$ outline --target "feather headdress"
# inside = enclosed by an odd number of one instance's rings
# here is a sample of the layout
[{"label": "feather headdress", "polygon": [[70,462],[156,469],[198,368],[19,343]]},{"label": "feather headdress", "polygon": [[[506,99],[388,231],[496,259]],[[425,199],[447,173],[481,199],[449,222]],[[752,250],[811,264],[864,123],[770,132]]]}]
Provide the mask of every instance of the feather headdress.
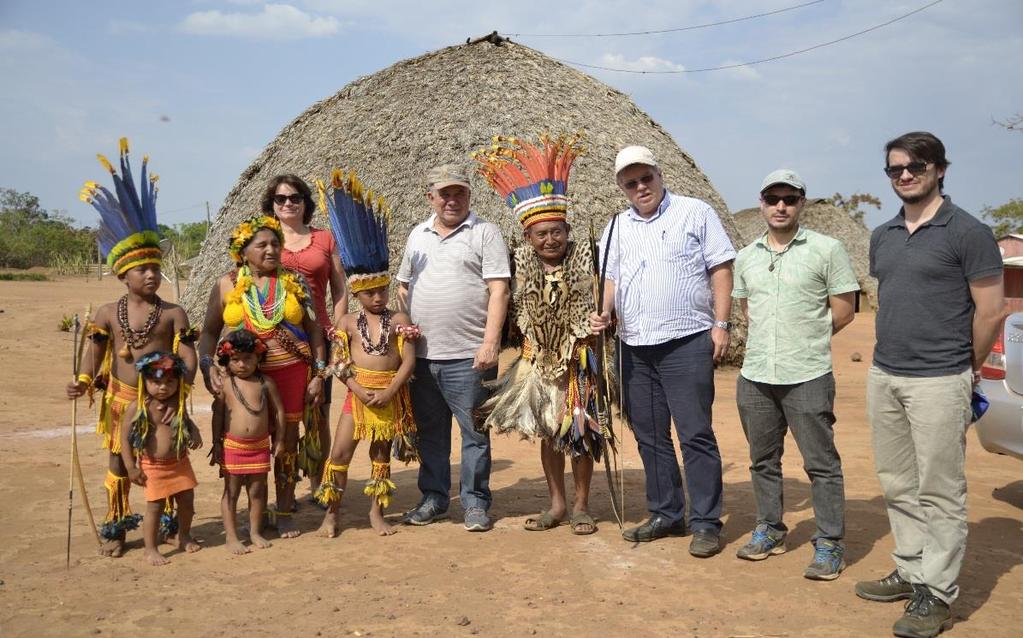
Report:
[{"label": "feather headdress", "polygon": [[583,150],[580,143],[581,135],[570,136],[560,135],[554,139],[547,135],[540,136],[539,146],[514,137],[494,136],[492,145],[488,148],[477,151],[471,155],[479,163],[478,170],[512,210],[520,224],[525,228],[543,221],[565,221],[570,200],[566,193],[569,175],[573,161]]},{"label": "feather headdress", "polygon": [[98,160],[111,174],[114,185],[114,192],[93,181],[87,181],[80,193],[80,199],[92,205],[100,214],[98,237],[101,251],[106,254],[107,262],[113,272],[119,275],[137,266],[150,263],[161,264],[162,252],[160,248],[155,205],[157,193],[156,183],[158,175],[147,175],[148,156],[143,157],[139,186],[141,193],[136,188],[129,160],[128,138],[120,138],[120,176],[107,158],[101,154],[97,155]]},{"label": "feather headdress", "polygon": [[326,211],[342,264],[346,272],[349,289],[353,293],[388,285],[390,281],[389,270],[388,228],[390,210],[382,197],[375,197],[372,191],[366,189],[353,171],[346,173],[335,168],[331,174],[330,189],[320,180],[316,180],[321,209]]}]

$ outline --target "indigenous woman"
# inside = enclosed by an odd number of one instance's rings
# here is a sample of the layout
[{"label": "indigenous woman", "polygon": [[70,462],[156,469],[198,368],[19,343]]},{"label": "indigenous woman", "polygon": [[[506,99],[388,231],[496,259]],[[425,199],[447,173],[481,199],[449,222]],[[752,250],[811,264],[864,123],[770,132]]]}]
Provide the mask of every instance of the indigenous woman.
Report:
[{"label": "indigenous woman", "polygon": [[[591,346],[588,316],[593,306],[593,255],[590,243],[569,241],[567,182],[572,162],[580,152],[577,139],[543,137],[537,146],[514,138],[495,137],[493,147],[474,154],[480,172],[509,205],[522,227],[526,244],[516,249],[510,324],[522,335],[521,355],[502,376],[490,384],[496,392],[476,411],[481,427],[502,432],[516,431],[526,438],[540,438],[540,455],[551,498],[550,508],[525,521],[526,530],[548,530],[568,520],[574,534],[592,534],[597,528],[589,512],[588,499],[594,461],[599,460],[603,444],[596,399],[595,357]],[[575,488],[573,510],[568,511],[564,476],[566,455],[570,455]]]},{"label": "indigenous woman", "polygon": [[[333,317],[340,317],[346,313],[348,303],[345,285],[345,276],[331,231],[310,226],[315,208],[310,187],[300,178],[292,174],[284,174],[271,179],[263,195],[260,208],[265,215],[276,217],[280,221],[284,239],[281,255],[281,264],[286,268],[302,275],[309,287],[317,321],[323,330],[326,344],[333,331],[331,316],[327,311],[326,294],[329,287],[332,303]],[[323,402],[318,420],[305,424],[307,429],[300,443],[299,466],[310,479],[310,487],[313,494],[317,490],[322,472],[323,453],[330,450],[329,414],[331,398],[331,380],[329,376],[324,381]]]},{"label": "indigenous woman", "polygon": [[260,370],[271,377],[278,387],[285,408],[284,451],[275,461],[276,510],[270,513],[282,538],[290,538],[300,534],[291,519],[294,509],[294,492],[298,474],[298,425],[313,408],[318,412],[326,366],[323,330],[316,321],[311,296],[302,276],[285,269],[280,265],[283,236],[279,222],[274,217],[256,216],[240,223],[231,234],[228,250],[238,269],[220,278],[211,292],[200,342],[200,365],[207,388],[218,396],[224,389],[220,370],[212,364],[217,340],[223,330],[247,329],[258,335],[267,346],[267,355]]}]

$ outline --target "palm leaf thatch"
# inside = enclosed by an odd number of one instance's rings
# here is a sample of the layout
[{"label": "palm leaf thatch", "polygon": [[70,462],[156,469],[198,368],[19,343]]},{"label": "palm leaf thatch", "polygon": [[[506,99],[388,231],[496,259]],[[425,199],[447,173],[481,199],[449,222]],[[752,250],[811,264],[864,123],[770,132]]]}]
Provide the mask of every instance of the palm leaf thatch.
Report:
[{"label": "palm leaf thatch", "polygon": [[[490,144],[493,134],[535,137],[543,133],[583,133],[586,151],[574,164],[568,193],[575,200],[568,214],[578,239],[586,238],[591,219],[598,234],[607,220],[628,203],[614,183],[613,162],[617,150],[628,144],[647,145],[659,157],[668,187],[675,192],[704,199],[717,210],[727,232],[738,247],[740,237],[721,197],[691,157],[679,148],[672,137],[624,94],[533,49],[498,38],[487,38],[402,61],[370,76],[357,79],[332,96],[314,104],[284,128],[242,174],[213,223],[183,299],[193,321],[201,320],[206,298],[217,277],[232,267],[224,249],[231,227],[258,209],[260,195],[269,179],[280,173],[295,173],[310,181],[328,178],[332,168],[354,169],[366,185],[385,197],[393,209],[390,228],[391,270],[397,269],[409,231],[429,215],[424,174],[434,165],[455,162],[472,171],[470,152]],[[509,209],[479,174],[472,173],[472,207],[481,217],[499,223],[510,246],[520,239],[522,233]],[[317,212],[314,225],[326,226],[322,211]]]},{"label": "palm leaf thatch", "polygon": [[[841,241],[851,260],[861,291],[872,309],[877,310],[877,281],[869,275],[869,263],[868,259],[870,232],[862,222],[857,220],[825,199],[808,199],[800,216],[800,224],[804,227],[832,237]],[[766,231],[766,225],[759,208],[750,208],[735,213],[734,221],[744,241],[741,246],[751,243]]]}]

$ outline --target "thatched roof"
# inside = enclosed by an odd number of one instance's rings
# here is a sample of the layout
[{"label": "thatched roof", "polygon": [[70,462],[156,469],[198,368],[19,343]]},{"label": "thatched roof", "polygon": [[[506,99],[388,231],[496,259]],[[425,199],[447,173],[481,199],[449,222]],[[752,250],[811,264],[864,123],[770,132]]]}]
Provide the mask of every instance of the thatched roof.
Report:
[{"label": "thatched roof", "polygon": [[[529,47],[505,41],[484,40],[450,47],[398,63],[368,77],[359,78],[334,95],[316,103],[288,124],[239,178],[212,225],[183,299],[193,321],[201,321],[209,291],[216,279],[231,267],[225,247],[231,227],[257,210],[262,189],[272,176],[290,171],[310,180],[327,178],[332,167],[355,170],[367,185],[386,197],[393,210],[391,233],[391,270],[397,269],[408,232],[430,213],[425,197],[425,175],[430,166],[456,161],[471,169],[469,153],[488,144],[494,134],[534,137],[539,134],[584,131],[587,152],[574,163],[570,188],[575,203],[569,218],[583,237],[592,219],[598,233],[608,218],[627,204],[613,180],[613,159],[618,149],[631,143],[649,146],[659,158],[669,188],[675,192],[700,198],[714,206],[737,247],[739,236],[721,197],[690,156],[681,150],[670,135],[622,93]],[[481,177],[473,172],[473,211],[500,224],[510,245],[522,234],[508,209]]]},{"label": "thatched roof", "polygon": [[[868,259],[870,232],[862,222],[857,220],[825,199],[808,199],[800,216],[801,225],[815,231],[835,238],[841,241],[850,257],[861,289],[866,295],[866,300],[872,309],[877,310],[877,281],[869,275],[869,263]],[[759,208],[751,208],[736,212],[733,218],[744,241],[742,245],[749,244],[766,231],[766,225]]]}]

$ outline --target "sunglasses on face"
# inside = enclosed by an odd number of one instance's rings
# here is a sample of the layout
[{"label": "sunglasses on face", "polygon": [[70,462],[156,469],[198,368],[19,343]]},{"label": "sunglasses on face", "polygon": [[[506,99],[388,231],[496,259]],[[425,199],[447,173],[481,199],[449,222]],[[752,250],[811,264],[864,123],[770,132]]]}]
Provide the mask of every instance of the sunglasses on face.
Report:
[{"label": "sunglasses on face", "polygon": [[897,165],[887,166],[883,169],[885,173],[890,179],[894,179],[898,178],[907,170],[914,176],[920,176],[926,172],[929,163],[920,161],[916,161],[905,165]]},{"label": "sunglasses on face", "polygon": [[802,196],[793,194],[781,196],[772,194],[762,195],[762,199],[765,204],[769,206],[776,206],[779,201],[783,201],[786,206],[793,206],[799,203],[803,198]]},{"label": "sunglasses on face", "polygon": [[282,206],[287,202],[289,202],[294,205],[298,205],[304,201],[304,196],[299,193],[294,193],[289,195],[275,194],[272,201],[277,205]]},{"label": "sunglasses on face", "polygon": [[655,176],[653,173],[649,173],[636,180],[630,180],[622,184],[622,187],[626,190],[630,191],[636,189],[640,183],[648,185],[654,180]]}]

